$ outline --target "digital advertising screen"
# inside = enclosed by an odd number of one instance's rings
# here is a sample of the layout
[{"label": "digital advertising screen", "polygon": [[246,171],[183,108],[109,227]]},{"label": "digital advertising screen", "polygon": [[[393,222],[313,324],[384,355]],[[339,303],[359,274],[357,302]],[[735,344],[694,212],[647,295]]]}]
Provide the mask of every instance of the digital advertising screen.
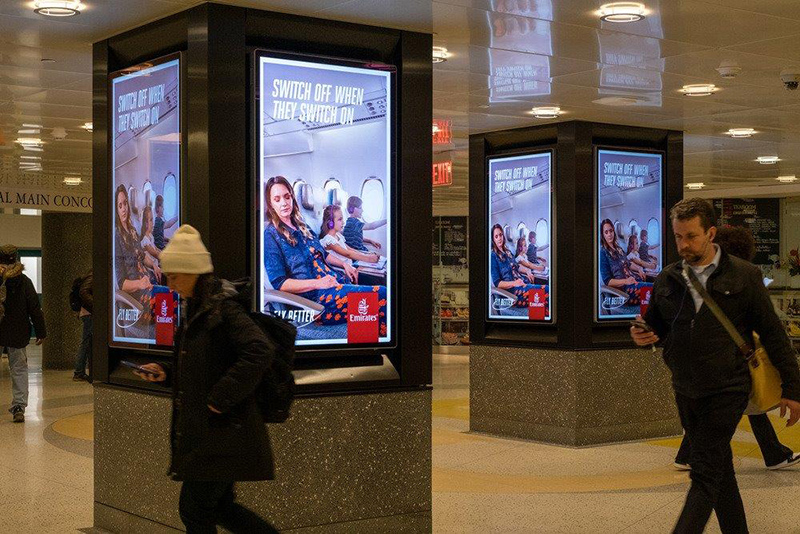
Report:
[{"label": "digital advertising screen", "polygon": [[177,55],[140,65],[111,75],[111,118],[112,204],[112,272],[111,305],[112,343],[172,347],[177,320],[178,297],[168,289],[159,262],[160,254],[180,224],[181,125],[180,112],[180,59]]},{"label": "digital advertising screen", "polygon": [[553,152],[546,151],[532,154],[489,159],[488,201],[489,241],[486,245],[489,275],[487,313],[487,319],[542,322],[553,321],[553,298],[551,280],[551,252],[553,248],[552,170]]},{"label": "digital advertising screen", "polygon": [[285,58],[261,52],[256,54],[258,105],[258,252],[260,279],[258,300],[261,310],[292,322],[298,329],[297,346],[335,347],[345,345],[380,345],[392,343],[393,224],[392,159],[392,100],[393,68],[385,65],[366,65],[314,59]]},{"label": "digital advertising screen", "polygon": [[662,269],[664,253],[663,249],[662,192],[663,155],[659,153],[606,149],[596,149],[597,207],[595,221],[595,262],[597,277],[595,318],[599,321],[633,319],[636,315],[645,313],[652,292],[653,282]]}]

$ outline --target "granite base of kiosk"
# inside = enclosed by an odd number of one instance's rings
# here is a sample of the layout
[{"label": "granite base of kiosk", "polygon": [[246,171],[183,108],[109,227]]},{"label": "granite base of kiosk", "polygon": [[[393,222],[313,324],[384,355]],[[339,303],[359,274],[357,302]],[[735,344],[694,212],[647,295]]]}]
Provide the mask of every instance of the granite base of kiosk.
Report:
[{"label": "granite base of kiosk", "polygon": [[[276,468],[276,479],[272,481],[237,483],[238,500],[269,520],[279,531],[305,534],[328,533],[427,533],[431,531],[431,389],[296,399],[288,422],[269,427]],[[171,401],[169,397],[104,386],[95,386],[94,509],[95,527],[111,532],[131,534],[176,533],[184,530],[178,511],[179,484],[168,477]]]},{"label": "granite base of kiosk", "polygon": [[637,349],[577,351],[551,350],[472,345],[470,349],[470,431],[573,447],[580,447],[677,435],[682,432],[668,370],[662,360],[661,352]]}]

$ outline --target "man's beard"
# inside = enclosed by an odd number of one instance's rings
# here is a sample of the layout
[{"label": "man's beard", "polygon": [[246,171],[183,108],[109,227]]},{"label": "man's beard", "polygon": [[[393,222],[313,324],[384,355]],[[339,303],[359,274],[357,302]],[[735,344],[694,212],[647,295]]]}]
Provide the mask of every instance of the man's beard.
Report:
[{"label": "man's beard", "polygon": [[686,254],[681,254],[681,256],[686,262],[690,264],[694,264],[698,262],[702,259],[703,255],[688,253],[684,253]]}]

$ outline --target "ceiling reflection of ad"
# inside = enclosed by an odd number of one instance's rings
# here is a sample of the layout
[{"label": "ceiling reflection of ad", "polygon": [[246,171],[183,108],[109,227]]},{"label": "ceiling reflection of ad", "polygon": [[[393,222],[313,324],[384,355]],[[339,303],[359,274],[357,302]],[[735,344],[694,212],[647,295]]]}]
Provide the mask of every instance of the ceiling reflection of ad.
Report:
[{"label": "ceiling reflection of ad", "polygon": [[[609,105],[622,105],[652,107],[662,107],[662,73],[665,67],[665,61],[661,56],[660,38],[664,37],[659,15],[652,15],[630,26],[635,34],[609,31],[615,25],[603,22],[602,29],[597,32],[599,44],[601,69],[599,87],[600,102]],[[652,7],[657,13],[657,5]]]},{"label": "ceiling reflection of ad", "polygon": [[552,20],[553,9],[551,0],[492,0],[492,11],[486,13],[490,31],[489,65],[490,69],[489,84],[490,95],[489,103],[497,103],[551,94],[550,57],[553,53],[549,19]]}]

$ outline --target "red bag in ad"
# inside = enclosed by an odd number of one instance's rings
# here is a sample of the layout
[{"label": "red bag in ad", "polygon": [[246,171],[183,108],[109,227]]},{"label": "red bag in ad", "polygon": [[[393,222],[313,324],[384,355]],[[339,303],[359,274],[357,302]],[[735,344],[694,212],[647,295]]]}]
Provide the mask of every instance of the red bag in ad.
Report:
[{"label": "red bag in ad", "polygon": [[546,301],[546,293],[545,289],[531,289],[528,293],[528,312],[529,320],[544,320],[547,314]]},{"label": "red bag in ad", "polygon": [[347,329],[348,343],[358,344],[377,343],[379,339],[379,306],[378,293],[374,292],[364,292],[360,293],[352,293],[348,294],[347,320]]}]

